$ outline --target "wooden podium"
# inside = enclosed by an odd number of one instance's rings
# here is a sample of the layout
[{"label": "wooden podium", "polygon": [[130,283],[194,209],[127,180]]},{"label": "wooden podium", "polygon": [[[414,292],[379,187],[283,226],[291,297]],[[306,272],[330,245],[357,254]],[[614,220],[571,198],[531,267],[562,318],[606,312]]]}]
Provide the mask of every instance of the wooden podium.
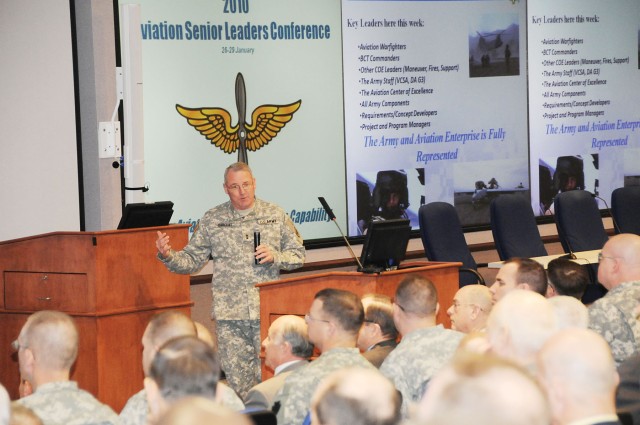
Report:
[{"label": "wooden podium", "polygon": [[10,393],[12,400],[18,397],[19,373],[17,357],[9,344],[16,339],[29,314],[41,310],[60,310],[74,317],[81,337],[78,358],[72,372],[72,379],[78,381],[80,387],[87,390],[119,412],[130,396],[141,389],[143,379],[141,338],[148,321],[157,312],[169,309],[180,310],[190,316],[190,299],[189,276],[170,273],[156,257],[155,241],[157,229],[166,232],[175,246],[187,245],[189,224],[164,227],[96,232],[58,232],[0,242],[0,291],[3,296],[0,300],[0,380]]},{"label": "wooden podium", "polygon": [[[450,320],[446,312],[451,305],[455,294],[459,287],[459,268],[463,263],[425,262],[416,262],[409,264],[398,270],[385,272],[378,274],[368,274],[357,272],[329,272],[284,279],[257,284],[260,289],[260,300],[261,340],[267,337],[269,325],[279,316],[289,314],[303,316],[308,312],[315,294],[319,291],[326,288],[333,288],[351,291],[361,296],[367,293],[379,293],[393,298],[398,284],[405,277],[410,274],[416,274],[426,277],[432,281],[436,287],[439,297],[440,309],[437,316],[437,321],[449,329]],[[271,376],[271,372],[265,369],[263,361],[262,373],[264,379]]]}]

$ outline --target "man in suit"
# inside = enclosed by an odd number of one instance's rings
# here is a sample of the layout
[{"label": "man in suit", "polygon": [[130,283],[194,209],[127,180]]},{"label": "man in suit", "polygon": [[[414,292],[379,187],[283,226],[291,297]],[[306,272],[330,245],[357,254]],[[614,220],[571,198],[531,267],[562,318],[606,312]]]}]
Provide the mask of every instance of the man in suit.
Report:
[{"label": "man in suit", "polygon": [[393,321],[393,306],[389,297],[379,294],[367,294],[362,297],[362,302],[365,313],[364,322],[359,332],[357,343],[358,347],[362,352],[363,356],[375,366],[379,368],[382,363],[390,352],[396,347],[398,334]]},{"label": "man in suit", "polygon": [[615,394],[619,379],[611,352],[607,343],[601,336],[591,330],[574,328],[561,331],[550,338],[540,351],[538,357],[538,375],[543,386],[546,390],[551,409],[554,424],[563,425],[571,423],[578,423],[588,425],[603,424],[619,424],[615,404]]},{"label": "man in suit", "polygon": [[274,371],[274,376],[251,388],[245,398],[245,405],[246,411],[269,409],[273,406],[275,395],[283,386],[286,378],[291,372],[307,364],[313,352],[313,346],[309,341],[306,322],[300,317],[292,315],[286,315],[277,318],[270,326],[267,337],[261,342],[265,352],[265,364]]}]

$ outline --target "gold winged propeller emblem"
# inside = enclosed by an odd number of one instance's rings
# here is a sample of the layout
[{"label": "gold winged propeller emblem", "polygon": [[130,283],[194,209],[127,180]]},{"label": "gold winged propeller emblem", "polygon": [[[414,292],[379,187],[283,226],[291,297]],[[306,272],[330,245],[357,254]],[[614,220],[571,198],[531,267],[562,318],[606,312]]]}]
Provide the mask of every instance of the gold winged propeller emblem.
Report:
[{"label": "gold winged propeller emblem", "polygon": [[238,123],[233,127],[231,115],[225,108],[210,107],[198,108],[188,108],[177,104],[176,108],[179,114],[186,118],[189,125],[190,125],[208,139],[213,144],[228,154],[238,151],[238,162],[248,163],[248,156],[247,151],[256,151],[270,142],[293,117],[294,113],[300,108],[301,100],[287,105],[260,105],[253,111],[250,123],[246,121],[246,95],[243,75],[239,72],[236,79],[236,101],[238,112]]}]

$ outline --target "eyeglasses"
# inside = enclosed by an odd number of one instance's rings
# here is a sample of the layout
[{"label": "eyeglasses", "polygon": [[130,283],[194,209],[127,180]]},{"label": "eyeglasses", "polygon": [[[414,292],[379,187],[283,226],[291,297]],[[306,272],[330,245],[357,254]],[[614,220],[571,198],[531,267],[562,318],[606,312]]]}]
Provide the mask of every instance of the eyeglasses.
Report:
[{"label": "eyeglasses", "polygon": [[329,320],[317,319],[311,316],[310,313],[306,313],[308,314],[305,314],[305,321],[310,322],[308,321],[322,322],[327,323],[331,323]]},{"label": "eyeglasses", "polygon": [[468,306],[470,306],[477,307],[480,311],[484,311],[484,309],[478,305],[476,304],[471,303],[463,304],[456,302],[455,301],[452,305],[453,309],[457,311],[459,307]]},{"label": "eyeglasses", "polygon": [[227,187],[228,190],[236,192],[240,190],[241,188],[244,192],[253,186],[253,184],[249,182],[245,182],[239,185],[237,184],[233,184],[228,186]]},{"label": "eyeglasses", "polygon": [[605,256],[600,252],[597,257],[599,263],[604,259],[618,259],[621,257],[613,257]]},{"label": "eyeglasses", "polygon": [[394,301],[393,304],[397,305],[403,312],[406,312],[406,310],[403,306],[398,303],[399,302]]}]

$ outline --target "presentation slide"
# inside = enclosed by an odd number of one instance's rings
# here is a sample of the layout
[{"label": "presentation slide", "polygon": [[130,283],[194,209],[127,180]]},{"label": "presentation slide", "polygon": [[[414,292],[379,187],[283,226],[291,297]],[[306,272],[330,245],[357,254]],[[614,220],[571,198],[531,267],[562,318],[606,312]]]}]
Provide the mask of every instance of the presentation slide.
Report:
[{"label": "presentation slide", "polygon": [[364,235],[371,219],[407,218],[417,230],[419,206],[439,200],[453,204],[466,228],[488,226],[491,201],[502,194],[519,194],[530,201],[536,215],[553,214],[553,197],[564,190],[585,189],[609,201],[613,188],[640,183],[640,119],[637,103],[639,97],[640,3],[636,0],[460,0],[456,1],[334,0],[211,1],[119,0],[140,5],[143,61],[145,177],[150,190],[146,195],[149,201],[172,200],[175,204],[174,222],[196,223],[206,210],[227,199],[222,187],[223,169],[236,160],[247,160],[257,179],[257,197],[282,205],[307,242],[340,236],[316,198],[323,195],[336,214],[338,224],[352,237]]},{"label": "presentation slide", "polygon": [[[608,201],[614,188],[640,183],[640,115],[638,111],[638,100],[640,93],[640,73],[638,67],[639,45],[640,3],[636,0],[620,0],[605,2],[594,0],[559,1],[531,1],[528,8],[530,148],[532,206],[537,215],[553,214],[553,198],[563,191],[579,189],[586,190]],[[605,203],[598,199],[601,208],[606,208]]]},{"label": "presentation slide", "polygon": [[142,42],[144,109],[144,174],[148,184],[147,201],[174,201],[173,222],[195,224],[209,208],[228,200],[222,186],[225,167],[245,157],[256,176],[256,194],[259,198],[279,204],[291,217],[305,240],[339,236],[337,229],[329,220],[317,198],[324,195],[344,228],[346,224],[344,141],[340,3],[309,0],[283,0],[273,1],[227,0],[213,2],[209,0],[138,0],[120,2],[140,5]]},{"label": "presentation slide", "polygon": [[345,88],[345,121],[349,234],[362,234],[371,217],[394,218],[410,218],[413,228],[418,228],[418,208],[426,202],[442,201],[454,204],[464,225],[485,224],[489,222],[489,202],[500,193],[523,192],[523,196],[529,196],[527,131],[525,2],[495,1],[345,1],[343,5],[343,53]]}]

